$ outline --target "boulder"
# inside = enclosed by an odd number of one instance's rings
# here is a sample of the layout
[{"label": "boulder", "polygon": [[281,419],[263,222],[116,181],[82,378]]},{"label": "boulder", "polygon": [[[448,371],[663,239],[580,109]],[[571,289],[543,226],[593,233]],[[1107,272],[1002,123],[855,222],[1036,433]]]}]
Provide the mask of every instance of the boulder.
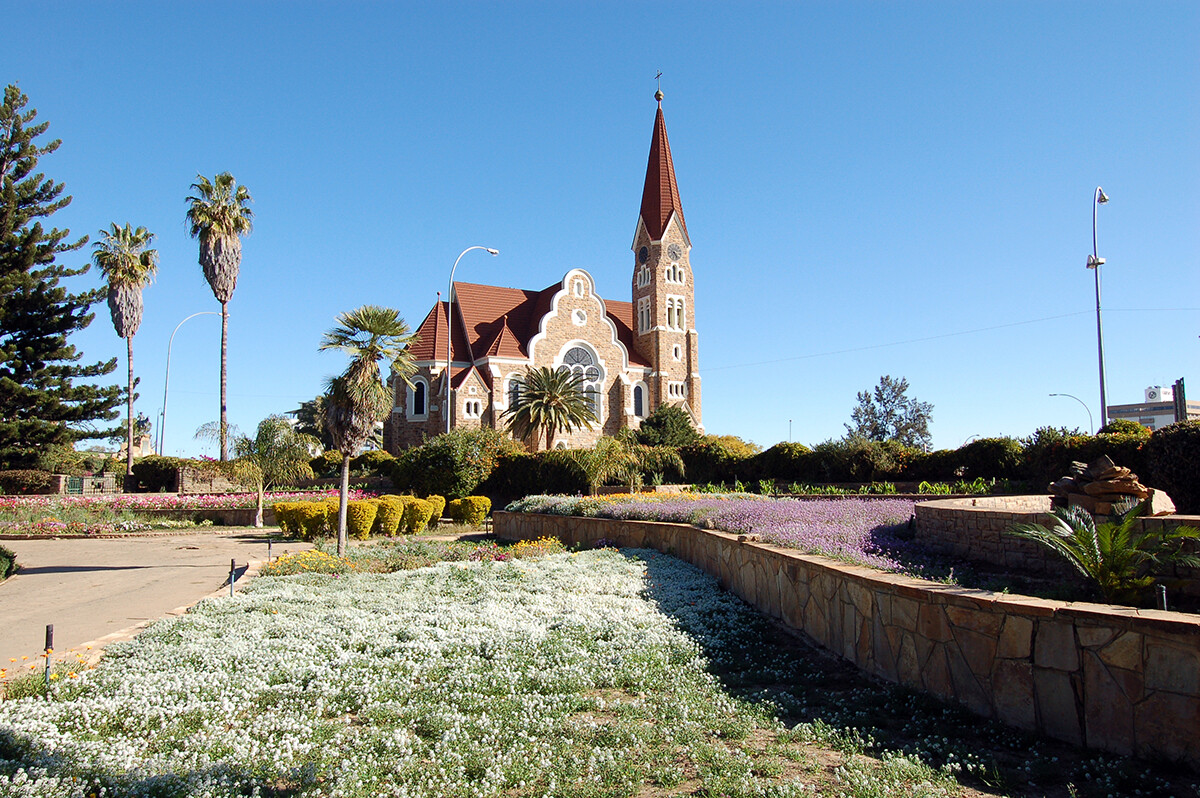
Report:
[{"label": "boulder", "polygon": [[1150,495],[1143,508],[1143,515],[1148,516],[1155,516],[1170,515],[1176,513],[1176,508],[1172,500],[1164,491],[1157,489],[1150,489]]},{"label": "boulder", "polygon": [[1106,455],[1104,455],[1084,467],[1087,475],[1093,479],[1098,479],[1103,474],[1117,467],[1114,461]]}]

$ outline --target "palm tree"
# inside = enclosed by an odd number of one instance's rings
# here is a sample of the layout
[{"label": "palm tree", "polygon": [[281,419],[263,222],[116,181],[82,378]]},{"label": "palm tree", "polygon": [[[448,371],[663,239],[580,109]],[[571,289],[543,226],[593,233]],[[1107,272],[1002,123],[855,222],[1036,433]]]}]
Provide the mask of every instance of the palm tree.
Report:
[{"label": "palm tree", "polygon": [[234,441],[234,452],[239,461],[251,466],[244,471],[257,486],[257,509],[254,526],[259,527],[263,526],[263,503],[265,490],[291,481],[313,478],[313,472],[309,462],[319,444],[316,438],[298,431],[281,415],[270,415],[258,424],[255,438],[239,437]]},{"label": "palm tree", "polygon": [[591,429],[598,419],[582,388],[584,376],[564,369],[557,370],[547,367],[538,367],[527,370],[520,392],[502,416],[507,418],[507,429],[517,437],[528,442],[531,449],[535,449],[538,434],[544,432],[548,451],[552,446],[555,432],[567,432],[580,427]]},{"label": "palm tree", "polygon": [[200,239],[199,260],[205,276],[222,308],[220,384],[220,460],[228,460],[227,403],[226,399],[228,314],[227,305],[235,289],[241,260],[241,237],[251,232],[253,214],[248,205],[252,200],[246,187],[237,185],[231,173],[223,172],[210,181],[201,174],[192,185],[195,195],[187,198],[190,205],[186,215],[192,237]]},{"label": "palm tree", "polygon": [[1142,508],[1142,504],[1135,504],[1098,525],[1090,513],[1078,506],[1054,507],[1051,525],[1024,523],[1015,525],[1008,530],[1013,534],[1039,543],[1067,560],[1079,573],[1095,582],[1105,600],[1114,603],[1136,603],[1143,592],[1153,584],[1156,575],[1171,565],[1200,566],[1200,557],[1182,548],[1185,541],[1200,539],[1200,529],[1184,526],[1139,529],[1137,524]]},{"label": "palm tree", "polygon": [[320,350],[337,349],[349,355],[352,360],[344,373],[329,380],[324,400],[327,430],[343,458],[340,486],[337,551],[339,557],[344,554],[347,536],[346,518],[350,461],[356,450],[372,437],[377,422],[385,418],[393,406],[393,391],[382,379],[378,361],[387,360],[394,375],[407,381],[416,370],[409,348],[415,337],[396,309],[367,305],[337,317],[338,326],[324,335]]},{"label": "palm tree", "polygon": [[126,475],[132,475],[134,426],[135,422],[133,411],[134,395],[133,340],[143,318],[142,289],[150,283],[158,265],[158,252],[149,247],[155,236],[144,227],[133,228],[128,224],[120,228],[113,222],[108,230],[100,230],[100,237],[94,244],[93,261],[108,281],[107,299],[114,327],[119,337],[126,339],[128,366],[126,436]]}]

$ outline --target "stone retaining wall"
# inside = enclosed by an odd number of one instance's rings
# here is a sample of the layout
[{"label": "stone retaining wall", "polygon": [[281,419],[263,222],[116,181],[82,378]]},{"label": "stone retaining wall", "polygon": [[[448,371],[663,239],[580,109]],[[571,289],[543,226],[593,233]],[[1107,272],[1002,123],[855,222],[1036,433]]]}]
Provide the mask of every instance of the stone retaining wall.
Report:
[{"label": "stone retaining wall", "polygon": [[[1040,574],[1074,580],[1079,578],[1078,573],[1061,558],[1043,546],[1007,533],[1010,527],[1018,523],[1050,523],[1050,496],[1002,496],[935,500],[918,503],[914,510],[916,520],[915,541],[923,548],[936,553],[1031,574]],[[1190,596],[1200,596],[1200,569],[1177,567],[1167,576],[1171,581],[1170,592],[1178,591]],[[1181,525],[1200,527],[1200,516],[1174,515],[1138,519],[1137,523],[1141,528]]]},{"label": "stone retaining wall", "polygon": [[762,611],[875,676],[921,690],[1007,724],[1094,749],[1181,761],[1200,771],[1200,617],[1185,614],[1046,600],[953,587],[881,572],[689,525],[495,512],[495,534],[509,540],[556,536],[566,543],[590,546],[603,539],[620,546],[653,548],[694,564],[717,577],[721,585]]}]

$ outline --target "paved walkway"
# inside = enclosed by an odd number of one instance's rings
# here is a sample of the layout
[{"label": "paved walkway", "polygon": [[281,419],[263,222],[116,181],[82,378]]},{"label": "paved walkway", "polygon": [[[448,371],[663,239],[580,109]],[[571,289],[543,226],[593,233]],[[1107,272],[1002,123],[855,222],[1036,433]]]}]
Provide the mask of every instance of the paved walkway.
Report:
[{"label": "paved walkway", "polygon": [[[227,586],[231,559],[237,560],[239,575],[251,561],[267,560],[267,533],[261,530],[247,529],[162,536],[107,539],[5,540],[4,545],[15,552],[22,570],[0,585],[0,667],[13,668],[10,658],[36,660],[44,649],[46,624],[54,624],[55,660],[88,643],[161,617]],[[311,548],[311,543],[274,543],[273,555]]]}]

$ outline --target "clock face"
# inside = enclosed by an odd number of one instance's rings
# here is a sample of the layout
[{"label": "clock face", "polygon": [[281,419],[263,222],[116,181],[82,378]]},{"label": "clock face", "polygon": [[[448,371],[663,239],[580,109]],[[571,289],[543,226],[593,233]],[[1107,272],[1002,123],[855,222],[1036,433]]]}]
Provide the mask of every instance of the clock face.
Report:
[{"label": "clock face", "polygon": [[682,248],[677,244],[671,244],[668,249],[669,257],[673,260],[679,260],[682,256]]},{"label": "clock face", "polygon": [[649,256],[649,251],[647,247],[643,246],[638,252],[638,256],[639,262],[644,263],[648,262]]}]

